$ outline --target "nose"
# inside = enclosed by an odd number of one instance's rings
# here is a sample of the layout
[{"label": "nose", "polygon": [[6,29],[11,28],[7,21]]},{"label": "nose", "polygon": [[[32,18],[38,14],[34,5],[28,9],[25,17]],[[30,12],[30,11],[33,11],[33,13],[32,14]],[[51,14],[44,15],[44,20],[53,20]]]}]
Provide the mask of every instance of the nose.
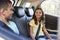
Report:
[{"label": "nose", "polygon": [[12,15],[14,12],[15,11],[11,11]]}]

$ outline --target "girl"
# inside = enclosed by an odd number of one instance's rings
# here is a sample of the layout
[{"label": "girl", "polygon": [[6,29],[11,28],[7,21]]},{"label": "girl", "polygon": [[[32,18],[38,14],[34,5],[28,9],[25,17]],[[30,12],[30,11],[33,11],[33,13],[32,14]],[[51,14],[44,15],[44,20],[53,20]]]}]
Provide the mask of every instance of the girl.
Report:
[{"label": "girl", "polygon": [[[33,40],[36,40],[39,38],[39,39],[45,36],[44,35],[44,34],[51,40],[51,38],[47,31],[45,27],[45,26],[44,22],[45,24],[44,18],[44,14],[42,9],[40,8],[36,8],[36,11],[35,9],[34,14],[32,19],[29,23],[30,27],[30,35]],[[40,29],[38,34],[37,37],[36,36],[36,34],[39,26],[40,24]],[[34,38],[36,37],[36,39]],[[42,38],[42,40],[43,40],[43,39]]]}]

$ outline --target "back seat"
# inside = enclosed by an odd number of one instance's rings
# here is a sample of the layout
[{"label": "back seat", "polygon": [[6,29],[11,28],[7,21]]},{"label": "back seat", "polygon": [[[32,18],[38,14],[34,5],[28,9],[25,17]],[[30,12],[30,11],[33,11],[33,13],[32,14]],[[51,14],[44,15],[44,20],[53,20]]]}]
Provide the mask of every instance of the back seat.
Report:
[{"label": "back seat", "polygon": [[30,22],[31,18],[32,19],[34,12],[32,8],[27,8],[26,7],[25,12],[27,16],[27,22]]},{"label": "back seat", "polygon": [[15,12],[12,17],[12,19],[16,24],[19,30],[21,36],[22,35],[28,37],[29,35],[27,28],[27,20],[26,15],[24,9],[25,8],[19,7],[15,7]]},{"label": "back seat", "polygon": [[[32,8],[27,8],[25,9],[21,7],[15,7],[14,15],[13,13],[12,19],[16,24],[19,30],[21,36],[22,35],[27,37],[31,36],[29,34],[29,27],[28,23],[29,23],[33,16],[33,12],[34,13]],[[53,21],[49,22],[51,21],[47,21],[51,18],[47,15],[45,15],[46,19],[45,18],[46,22],[46,28],[49,29],[47,28],[52,29],[50,28],[54,25],[53,23],[51,27],[50,23]],[[49,18],[48,19],[48,17],[49,17]],[[52,18],[52,20],[53,20],[53,19]],[[50,33],[51,33],[51,32],[50,31]],[[53,32],[53,34],[54,34],[54,33]]]}]

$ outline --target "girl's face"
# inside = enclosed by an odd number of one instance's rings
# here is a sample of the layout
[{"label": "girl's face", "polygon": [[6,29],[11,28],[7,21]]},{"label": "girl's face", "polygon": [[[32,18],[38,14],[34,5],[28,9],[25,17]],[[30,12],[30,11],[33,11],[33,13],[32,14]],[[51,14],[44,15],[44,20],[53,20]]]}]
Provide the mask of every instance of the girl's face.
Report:
[{"label": "girl's face", "polygon": [[38,10],[35,11],[35,15],[37,20],[39,20],[40,19],[42,15],[42,11],[38,9]]}]

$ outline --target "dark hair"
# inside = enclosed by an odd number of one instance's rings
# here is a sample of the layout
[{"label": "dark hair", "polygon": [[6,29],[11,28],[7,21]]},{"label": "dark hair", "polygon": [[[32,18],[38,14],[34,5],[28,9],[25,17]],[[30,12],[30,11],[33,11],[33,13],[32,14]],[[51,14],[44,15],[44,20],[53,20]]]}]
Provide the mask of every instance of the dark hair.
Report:
[{"label": "dark hair", "polygon": [[9,0],[0,0],[0,9],[3,9],[1,8],[5,9],[10,5],[8,4],[12,4],[13,3]]},{"label": "dark hair", "polygon": [[42,11],[42,15],[40,20],[39,23],[41,20],[44,21],[44,13],[42,9],[40,8],[36,8],[34,12],[32,20],[33,19],[34,19],[36,26],[38,24],[37,21],[35,14],[36,10],[41,10]]}]

